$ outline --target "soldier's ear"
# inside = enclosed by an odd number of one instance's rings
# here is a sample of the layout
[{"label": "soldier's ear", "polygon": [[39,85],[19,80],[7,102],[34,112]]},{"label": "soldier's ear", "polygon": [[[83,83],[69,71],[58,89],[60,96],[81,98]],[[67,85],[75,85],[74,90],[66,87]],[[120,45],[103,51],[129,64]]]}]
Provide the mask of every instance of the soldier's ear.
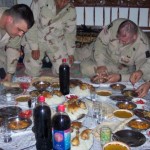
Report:
[{"label": "soldier's ear", "polygon": [[9,15],[8,17],[7,15],[7,23],[9,24],[13,23],[13,17]]},{"label": "soldier's ear", "polygon": [[139,36],[136,34],[134,34],[133,38],[134,42],[137,38]]}]

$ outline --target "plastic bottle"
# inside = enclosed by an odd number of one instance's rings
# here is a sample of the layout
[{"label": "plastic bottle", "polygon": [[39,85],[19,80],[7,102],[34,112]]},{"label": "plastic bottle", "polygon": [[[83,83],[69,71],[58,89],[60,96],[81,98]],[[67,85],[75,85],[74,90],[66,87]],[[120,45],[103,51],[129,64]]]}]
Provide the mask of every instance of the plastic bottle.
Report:
[{"label": "plastic bottle", "polygon": [[63,95],[65,95],[69,94],[70,90],[69,89],[70,73],[70,68],[68,64],[65,62],[67,61],[65,57],[63,60],[62,58],[62,63],[59,68],[59,77],[60,87],[60,91],[61,91]]},{"label": "plastic bottle", "polygon": [[35,134],[36,142],[36,146],[37,150],[51,150],[52,148],[52,137],[51,120],[51,112],[50,108],[45,102],[45,98],[44,96],[40,96],[38,99],[38,103],[34,109],[33,116],[34,114],[34,125],[33,129]]},{"label": "plastic bottle", "polygon": [[58,108],[58,112],[53,116],[52,121],[52,129],[53,145],[53,150],[70,150],[71,148],[71,121],[69,117],[65,111],[65,106],[63,105],[59,105]]}]

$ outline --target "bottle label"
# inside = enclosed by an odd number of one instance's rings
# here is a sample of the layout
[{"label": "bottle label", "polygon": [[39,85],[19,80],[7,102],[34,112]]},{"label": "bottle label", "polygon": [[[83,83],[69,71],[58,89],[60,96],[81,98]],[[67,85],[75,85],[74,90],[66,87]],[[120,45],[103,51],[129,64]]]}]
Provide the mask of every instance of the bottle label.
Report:
[{"label": "bottle label", "polygon": [[53,148],[57,150],[66,150],[70,149],[71,139],[71,130],[70,129],[64,130],[66,131],[54,130],[55,129],[52,130],[53,134]]}]

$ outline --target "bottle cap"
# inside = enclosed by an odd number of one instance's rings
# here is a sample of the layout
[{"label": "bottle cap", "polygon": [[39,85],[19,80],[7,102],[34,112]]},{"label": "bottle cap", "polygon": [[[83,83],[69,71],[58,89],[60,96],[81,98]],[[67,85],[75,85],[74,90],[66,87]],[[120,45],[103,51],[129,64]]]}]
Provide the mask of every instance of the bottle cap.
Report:
[{"label": "bottle cap", "polygon": [[39,102],[45,102],[45,97],[43,96],[39,96],[38,99]]},{"label": "bottle cap", "polygon": [[65,110],[65,106],[63,105],[59,105],[58,108],[58,112],[64,112]]},{"label": "bottle cap", "polygon": [[66,63],[67,61],[66,57],[65,59],[64,57],[62,60],[63,63]]}]

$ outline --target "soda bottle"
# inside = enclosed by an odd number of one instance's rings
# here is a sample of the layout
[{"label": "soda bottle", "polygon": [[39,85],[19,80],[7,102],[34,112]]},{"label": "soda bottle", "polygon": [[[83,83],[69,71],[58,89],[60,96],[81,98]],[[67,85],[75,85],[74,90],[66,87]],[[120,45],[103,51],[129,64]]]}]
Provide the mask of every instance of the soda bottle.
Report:
[{"label": "soda bottle", "polygon": [[53,150],[70,150],[71,148],[71,121],[69,117],[65,111],[65,106],[63,105],[59,105],[58,108],[58,112],[53,116],[52,121],[52,129],[53,145]]},{"label": "soda bottle", "polygon": [[67,61],[65,57],[63,60],[62,58],[62,63],[59,68],[59,77],[60,87],[60,91],[61,91],[63,95],[69,94],[70,90],[69,92],[69,88],[70,74],[70,68],[68,64],[65,62]]},{"label": "soda bottle", "polygon": [[51,112],[50,108],[45,102],[45,98],[44,96],[40,96],[38,99],[38,103],[34,109],[33,113],[34,121],[34,127],[33,127],[35,135],[36,142],[36,146],[37,150],[51,150],[52,148],[52,138],[51,121]]}]

